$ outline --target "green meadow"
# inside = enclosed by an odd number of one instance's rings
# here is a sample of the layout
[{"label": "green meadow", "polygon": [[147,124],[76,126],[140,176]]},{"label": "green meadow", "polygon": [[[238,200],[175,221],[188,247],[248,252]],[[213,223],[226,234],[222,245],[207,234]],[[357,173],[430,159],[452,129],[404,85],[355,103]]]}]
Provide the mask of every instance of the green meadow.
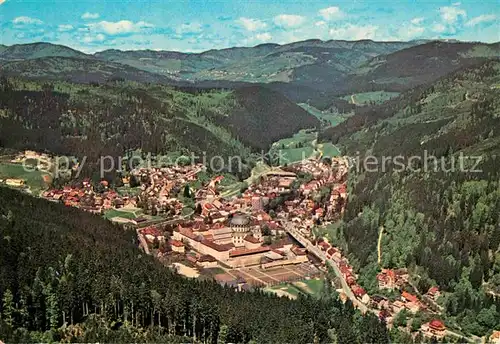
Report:
[{"label": "green meadow", "polygon": [[34,193],[39,192],[47,187],[43,179],[43,176],[48,174],[40,171],[26,171],[22,164],[17,164],[5,162],[0,162],[0,179],[6,179],[10,178],[21,179],[25,181],[25,185],[28,186],[30,191]]}]

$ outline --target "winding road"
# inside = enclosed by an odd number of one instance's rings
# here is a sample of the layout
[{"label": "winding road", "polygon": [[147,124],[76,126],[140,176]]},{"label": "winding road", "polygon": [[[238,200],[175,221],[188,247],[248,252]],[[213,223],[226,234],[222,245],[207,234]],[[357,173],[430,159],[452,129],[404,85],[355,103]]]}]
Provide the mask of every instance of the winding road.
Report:
[{"label": "winding road", "polygon": [[[323,261],[329,264],[333,269],[335,273],[340,280],[342,285],[342,288],[346,296],[352,301],[353,305],[359,309],[364,315],[370,309],[358,299],[356,298],[344,277],[340,271],[336,263],[332,259],[328,259],[324,253],[317,247],[315,246],[297,230],[294,226],[289,223],[284,223],[285,231],[289,234],[302,245],[311,253]],[[370,310],[377,314],[379,313],[376,311]]]},{"label": "winding road", "polygon": [[[326,257],[325,253],[315,246],[306,238],[291,224],[287,222],[283,222],[285,231],[301,244],[311,253],[323,261],[329,264],[333,269],[338,278],[340,279],[344,293],[351,301],[355,307],[356,307],[364,314],[369,311],[377,315],[379,313],[377,310],[369,308],[358,299],[355,296],[344,278],[337,265],[333,260]],[[446,335],[458,338],[462,338],[470,343],[480,343],[482,339],[476,336],[465,337],[460,334],[449,329],[446,330]]]}]

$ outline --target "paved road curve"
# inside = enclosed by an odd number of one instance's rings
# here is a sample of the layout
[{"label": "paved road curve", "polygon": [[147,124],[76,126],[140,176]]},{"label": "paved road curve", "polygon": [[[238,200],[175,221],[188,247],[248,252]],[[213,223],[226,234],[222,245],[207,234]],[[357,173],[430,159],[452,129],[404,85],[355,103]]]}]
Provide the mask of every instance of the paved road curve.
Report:
[{"label": "paved road curve", "polygon": [[335,273],[340,280],[342,285],[342,288],[347,297],[352,301],[353,305],[359,309],[362,313],[366,313],[368,311],[368,307],[355,297],[351,289],[344,278],[337,265],[332,259],[328,259],[324,253],[319,248],[315,246],[296,229],[290,223],[285,223],[284,227],[287,233],[288,233],[295,239],[305,247],[309,252],[313,254],[324,262],[328,263],[333,269]]}]

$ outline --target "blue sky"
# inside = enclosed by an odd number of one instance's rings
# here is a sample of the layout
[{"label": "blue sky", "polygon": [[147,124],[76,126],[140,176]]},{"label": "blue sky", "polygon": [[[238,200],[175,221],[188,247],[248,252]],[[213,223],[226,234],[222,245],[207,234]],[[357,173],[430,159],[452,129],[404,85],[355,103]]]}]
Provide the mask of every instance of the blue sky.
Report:
[{"label": "blue sky", "polygon": [[87,52],[93,52],[112,48],[125,50],[142,49],[174,50],[193,52],[237,46],[250,46],[270,42],[282,44],[311,38],[356,40],[371,39],[380,41],[442,38],[490,42],[500,41],[500,0],[467,0],[459,2],[441,1],[390,0],[366,1],[357,0],[343,1],[328,1],[246,0],[242,1],[200,0],[129,1],[125,0],[0,0],[0,43],[8,45],[41,41],[63,44]]}]

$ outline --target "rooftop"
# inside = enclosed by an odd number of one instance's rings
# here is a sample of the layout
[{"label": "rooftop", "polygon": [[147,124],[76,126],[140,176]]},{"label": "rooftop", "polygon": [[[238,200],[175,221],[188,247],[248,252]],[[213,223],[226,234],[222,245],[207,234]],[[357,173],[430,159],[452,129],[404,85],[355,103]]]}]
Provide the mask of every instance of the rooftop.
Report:
[{"label": "rooftop", "polygon": [[261,253],[270,251],[270,248],[266,246],[262,246],[264,247],[261,247],[253,249],[245,249],[247,248],[237,249],[229,252],[230,257],[234,257],[246,255],[250,254]]}]

